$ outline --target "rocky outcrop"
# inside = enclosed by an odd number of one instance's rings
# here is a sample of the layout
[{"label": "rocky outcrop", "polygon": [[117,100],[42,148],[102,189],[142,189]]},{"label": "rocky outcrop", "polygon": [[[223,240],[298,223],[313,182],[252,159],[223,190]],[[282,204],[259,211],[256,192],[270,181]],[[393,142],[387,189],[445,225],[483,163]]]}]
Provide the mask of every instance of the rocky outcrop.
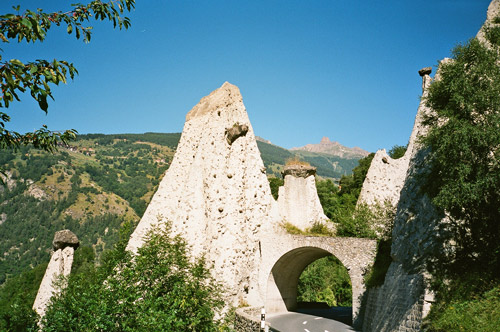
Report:
[{"label": "rocky outcrop", "polygon": [[66,247],[71,247],[75,249],[76,250],[77,249],[79,245],[79,241],[77,237],[74,233],[69,230],[63,230],[56,232],[52,243],[53,246],[53,250],[56,251],[60,249],[64,249]]},{"label": "rocky outcrop", "polygon": [[78,247],[79,242],[75,234],[68,230],[63,230],[55,233],[53,243],[53,247],[54,251],[51,256],[51,258],[46,270],[33,305],[33,309],[37,312],[40,317],[43,317],[51,297],[59,293],[62,287],[64,287],[64,282],[61,283],[61,277],[65,277],[70,274],[73,261],[74,250]]},{"label": "rocky outcrop", "polygon": [[493,22],[495,18],[500,16],[500,0],[493,0],[490,4],[488,8],[487,14],[487,18],[483,26],[478,32],[476,36],[476,38],[484,44],[489,46],[489,42],[486,37],[486,28],[489,27],[496,26],[500,26],[500,24]]},{"label": "rocky outcrop", "polygon": [[295,309],[297,300],[296,291],[299,276],[308,264],[324,256],[335,255],[348,269],[353,284],[353,316],[358,317],[358,297],[364,289],[362,274],[373,260],[376,244],[375,240],[301,236],[288,235],[282,222],[289,219],[302,228],[308,228],[316,221],[326,220],[316,192],[313,168],[303,166],[287,168],[285,172],[285,185],[280,190],[279,204],[272,197],[269,184],[253,131],[238,88],[226,82],[221,87],[202,99],[187,115],[184,129],[171,165],[166,172],[143,217],[130,238],[127,249],[134,252],[143,245],[148,232],[170,220],[173,234],[183,236],[195,257],[204,256],[215,279],[224,286],[226,306],[238,306],[269,307],[272,312]]},{"label": "rocky outcrop", "polygon": [[279,211],[284,221],[292,224],[302,230],[309,228],[318,222],[331,224],[328,219],[324,214],[316,189],[315,180],[316,168],[308,165],[294,164],[296,165],[287,165],[283,171],[284,185],[279,188],[279,194],[278,199]]}]

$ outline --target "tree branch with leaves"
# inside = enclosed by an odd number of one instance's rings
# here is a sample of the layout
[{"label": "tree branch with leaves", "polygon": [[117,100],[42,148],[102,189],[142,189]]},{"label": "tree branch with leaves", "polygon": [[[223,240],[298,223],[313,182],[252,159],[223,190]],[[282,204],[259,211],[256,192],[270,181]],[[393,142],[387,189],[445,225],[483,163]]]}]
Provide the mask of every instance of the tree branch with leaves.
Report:
[{"label": "tree branch with leaves", "polygon": [[[85,43],[90,42],[93,27],[87,24],[93,19],[112,22],[114,28],[130,28],[130,18],[122,16],[125,11],[130,12],[135,6],[135,0],[114,0],[106,2],[96,0],[86,4],[72,4],[70,11],[45,13],[42,9],[21,11],[20,5],[13,7],[15,14],[8,14],[0,15],[0,40],[5,43],[12,41],[23,42],[43,42],[49,30],[54,26],[65,26],[68,34],[74,34],[77,39],[82,38]],[[24,63],[18,59],[4,60],[0,54],[0,108],[8,108],[12,102],[20,101],[19,94],[29,92],[32,98],[36,100],[41,110],[47,113],[48,109],[48,98],[54,100],[51,89],[51,85],[59,85],[59,83],[66,83],[68,78],[73,79],[78,72],[71,62],[55,59],[51,61],[38,59],[31,62]],[[49,151],[55,150],[58,142],[66,143],[76,137],[77,131],[72,129],[61,132],[51,132],[45,125],[33,132],[22,134],[6,129],[6,125],[11,119],[7,113],[0,111],[0,149],[11,148],[31,144],[35,147]]]}]

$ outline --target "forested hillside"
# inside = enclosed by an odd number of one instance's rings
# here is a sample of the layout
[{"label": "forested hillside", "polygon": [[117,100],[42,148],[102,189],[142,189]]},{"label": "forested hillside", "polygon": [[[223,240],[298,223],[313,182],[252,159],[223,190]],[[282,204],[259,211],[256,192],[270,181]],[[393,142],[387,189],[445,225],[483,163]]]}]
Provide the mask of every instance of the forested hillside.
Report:
[{"label": "forested hillside", "polygon": [[92,246],[98,256],[104,249],[111,247],[117,240],[119,227],[124,221],[137,222],[144,211],[157,185],[172,159],[180,134],[130,134],[126,135],[83,135],[69,147],[60,147],[57,153],[52,154],[28,148],[22,148],[16,152],[6,150],[0,151],[0,166],[6,170],[7,178],[0,194],[0,284],[8,278],[48,260],[54,231],[68,228],[77,234],[83,245]]},{"label": "forested hillside", "polygon": [[[70,146],[60,146],[58,151],[53,154],[25,147],[15,152],[11,150],[0,151],[0,165],[6,172],[5,185],[0,186],[0,284],[4,283],[6,279],[48,261],[53,234],[58,230],[69,228],[78,236],[84,246],[91,246],[98,258],[103,249],[111,248],[118,238],[118,228],[126,221],[136,223],[143,214],[165,171],[171,162],[181,134],[146,133],[142,134],[117,134],[113,135],[95,134],[80,135]],[[334,178],[350,173],[357,164],[357,160],[332,160],[338,157],[316,155],[310,152],[301,157],[317,167],[319,176]],[[259,141],[258,145],[269,176],[280,178],[282,169],[287,160],[296,157],[289,151],[277,146]]]}]

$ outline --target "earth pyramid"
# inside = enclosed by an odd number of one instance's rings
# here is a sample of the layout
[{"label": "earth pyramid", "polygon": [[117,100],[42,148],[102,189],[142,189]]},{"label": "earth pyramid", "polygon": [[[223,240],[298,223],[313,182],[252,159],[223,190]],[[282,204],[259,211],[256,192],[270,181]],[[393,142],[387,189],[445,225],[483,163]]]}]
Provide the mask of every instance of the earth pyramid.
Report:
[{"label": "earth pyramid", "polygon": [[204,255],[209,265],[213,265],[216,278],[222,280],[234,302],[249,301],[250,288],[257,283],[251,277],[259,267],[259,234],[266,228],[272,227],[279,218],[277,206],[271,194],[263,162],[260,155],[252,128],[238,88],[226,82],[221,87],[202,99],[187,115],[181,139],[171,165],[160,184],[140,223],[132,235],[127,248],[134,251],[143,244],[143,237],[153,224],[167,220],[172,221],[172,231],[182,235],[192,248],[192,253],[196,256]]}]

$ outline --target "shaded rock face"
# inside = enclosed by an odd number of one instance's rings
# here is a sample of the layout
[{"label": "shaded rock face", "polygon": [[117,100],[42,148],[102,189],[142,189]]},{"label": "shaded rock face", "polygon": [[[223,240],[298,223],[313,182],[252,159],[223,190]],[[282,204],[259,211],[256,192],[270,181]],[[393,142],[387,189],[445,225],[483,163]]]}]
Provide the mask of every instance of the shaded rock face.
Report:
[{"label": "shaded rock face", "polygon": [[[421,331],[422,321],[427,314],[434,299],[433,294],[429,291],[426,268],[427,261],[433,258],[436,253],[444,249],[447,244],[447,227],[449,221],[443,212],[435,207],[428,196],[422,193],[421,183],[419,179],[428,166],[427,159],[430,151],[418,146],[416,138],[426,134],[428,129],[421,124],[421,116],[433,111],[426,107],[424,99],[420,104],[415,125],[405,157],[409,157],[409,164],[405,179],[398,200],[397,210],[392,235],[391,256],[393,260],[386,275],[384,283],[381,287],[371,290],[368,295],[368,305],[365,312],[365,320],[363,326],[363,331],[368,332],[403,331],[412,332]],[[489,6],[486,25],[490,24],[494,17],[500,15],[500,0],[493,0]],[[480,41],[484,42],[484,25],[477,36]],[[430,78],[424,74],[423,79],[424,86],[428,86]],[[439,68],[434,79],[439,81]],[[445,59],[440,62],[445,63],[452,60]],[[428,93],[424,89],[423,100]]]},{"label": "shaded rock face", "polygon": [[56,232],[52,243],[54,251],[68,247],[73,247],[71,248],[77,249],[79,245],[79,241],[77,237],[74,233],[69,230],[62,230],[57,232]]},{"label": "shaded rock face", "polygon": [[57,283],[61,277],[66,277],[70,274],[74,256],[74,250],[78,247],[79,241],[75,234],[68,230],[65,230],[56,232],[53,243],[54,251],[52,255],[39,288],[36,298],[33,305],[33,310],[35,310],[40,317],[44,316],[51,297],[57,294],[61,291],[60,287],[64,287],[66,285]]}]

